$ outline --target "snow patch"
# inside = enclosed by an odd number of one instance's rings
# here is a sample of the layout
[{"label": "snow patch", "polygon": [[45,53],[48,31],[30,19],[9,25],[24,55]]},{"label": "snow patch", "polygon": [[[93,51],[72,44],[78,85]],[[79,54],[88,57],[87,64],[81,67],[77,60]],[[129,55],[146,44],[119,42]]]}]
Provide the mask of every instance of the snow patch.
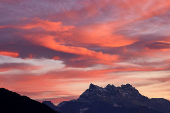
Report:
[{"label": "snow patch", "polygon": [[84,108],[79,110],[81,111],[78,113],[83,113],[90,108]]},{"label": "snow patch", "polygon": [[113,106],[116,107],[122,107],[120,106],[115,103]]}]

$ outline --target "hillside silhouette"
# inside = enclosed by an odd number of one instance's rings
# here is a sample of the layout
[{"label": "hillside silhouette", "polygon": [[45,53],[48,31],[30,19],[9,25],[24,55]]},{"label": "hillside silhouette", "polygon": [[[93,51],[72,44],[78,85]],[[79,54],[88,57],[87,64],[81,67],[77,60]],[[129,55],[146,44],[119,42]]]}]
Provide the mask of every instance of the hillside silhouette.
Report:
[{"label": "hillside silhouette", "polygon": [[22,96],[14,92],[8,90],[4,88],[0,88],[0,113],[57,113],[59,112],[55,111],[46,105],[44,104],[31,99],[30,98],[26,96]]}]

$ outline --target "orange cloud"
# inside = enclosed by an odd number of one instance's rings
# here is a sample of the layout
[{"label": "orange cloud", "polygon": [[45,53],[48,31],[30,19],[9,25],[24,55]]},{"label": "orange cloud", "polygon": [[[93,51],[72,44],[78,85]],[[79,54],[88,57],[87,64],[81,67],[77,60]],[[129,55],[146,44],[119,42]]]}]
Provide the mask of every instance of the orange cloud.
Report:
[{"label": "orange cloud", "polygon": [[103,54],[102,52],[97,52],[90,50],[87,49],[82,47],[75,47],[71,46],[59,45],[61,44],[56,42],[54,37],[52,36],[39,36],[32,38],[33,37],[29,35],[29,36],[24,37],[27,38],[25,39],[31,40],[36,44],[47,47],[48,48],[59,51],[63,51],[64,52],[77,54],[82,55],[85,57],[89,57],[91,58],[104,60],[109,61],[113,61],[118,60],[118,56],[116,55]]},{"label": "orange cloud", "polygon": [[35,57],[36,57],[36,55],[30,54],[29,57],[31,59]]},{"label": "orange cloud", "polygon": [[68,31],[75,28],[74,26],[64,26],[63,27],[62,22],[52,22],[47,20],[47,21],[42,20],[38,19],[33,19],[33,21],[32,19],[33,23],[19,27],[25,29],[30,29],[34,28],[39,27],[45,30],[46,31]]},{"label": "orange cloud", "polygon": [[132,44],[138,40],[136,39],[131,39],[127,37],[122,36],[124,35],[115,34],[114,32],[119,29],[118,28],[118,27],[123,24],[122,23],[118,24],[120,23],[111,22],[107,22],[109,23],[101,24],[97,24],[85,26],[79,28],[74,32],[74,36],[72,37],[82,37],[80,38],[71,38],[74,40],[81,44],[81,43],[84,44],[90,44],[100,46],[115,47],[119,47],[128,45]]},{"label": "orange cloud", "polygon": [[57,56],[56,56],[51,59],[57,60],[60,58]]},{"label": "orange cloud", "polygon": [[0,26],[0,29],[5,28],[12,27],[14,26]]},{"label": "orange cloud", "polygon": [[15,57],[13,58],[19,57],[19,53],[11,52],[0,52],[0,55],[6,56]]}]

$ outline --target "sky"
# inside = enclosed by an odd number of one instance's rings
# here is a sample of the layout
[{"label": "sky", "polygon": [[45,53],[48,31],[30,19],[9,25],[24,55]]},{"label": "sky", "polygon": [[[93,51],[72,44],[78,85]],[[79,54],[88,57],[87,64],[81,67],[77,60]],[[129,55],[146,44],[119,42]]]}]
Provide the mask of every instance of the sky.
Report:
[{"label": "sky", "polygon": [[112,84],[116,86],[129,83],[139,90],[140,93],[151,98],[165,98],[170,100],[170,15],[170,0],[0,0],[0,86],[37,100],[42,101],[47,100],[51,101],[57,105],[60,102],[78,98],[89,86],[90,82],[99,86],[104,87],[108,84]]}]

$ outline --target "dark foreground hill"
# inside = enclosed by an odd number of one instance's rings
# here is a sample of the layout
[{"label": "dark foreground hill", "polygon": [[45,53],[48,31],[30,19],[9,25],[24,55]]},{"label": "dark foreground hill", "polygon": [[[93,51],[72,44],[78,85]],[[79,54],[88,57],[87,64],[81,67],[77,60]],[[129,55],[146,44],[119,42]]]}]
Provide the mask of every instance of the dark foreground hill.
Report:
[{"label": "dark foreground hill", "polygon": [[61,102],[58,106],[54,106],[51,102],[51,105],[50,102],[43,102],[55,110],[57,110],[61,113],[170,113],[170,101],[167,100],[162,98],[159,99],[159,98],[150,99],[140,94],[137,89],[136,89],[129,84],[123,85],[120,87],[116,87],[113,85],[108,85],[104,88],[91,84],[90,83],[90,87],[76,100],[67,101]]},{"label": "dark foreground hill", "polygon": [[46,105],[44,104],[31,99],[25,96],[22,96],[14,92],[12,92],[6,89],[2,88],[0,88],[0,113],[57,113],[59,112],[55,111]]}]

